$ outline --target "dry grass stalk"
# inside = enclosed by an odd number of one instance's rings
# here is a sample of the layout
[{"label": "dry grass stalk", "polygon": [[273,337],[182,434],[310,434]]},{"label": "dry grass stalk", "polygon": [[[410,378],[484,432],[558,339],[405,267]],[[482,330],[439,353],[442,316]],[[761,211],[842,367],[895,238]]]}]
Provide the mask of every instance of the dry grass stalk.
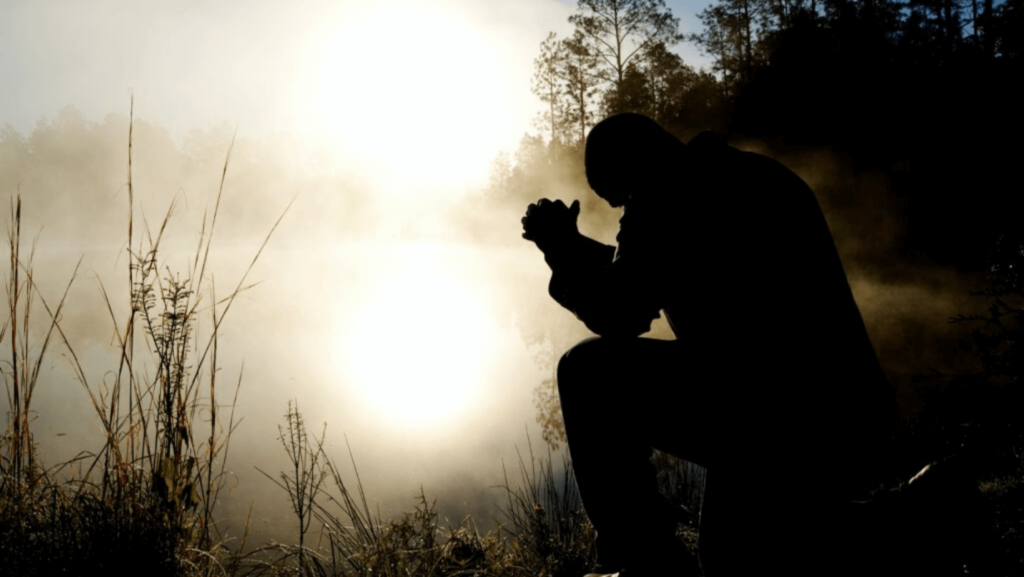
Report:
[{"label": "dry grass stalk", "polygon": [[[232,292],[218,301],[206,269],[230,158],[230,149],[224,163],[213,212],[204,222],[189,275],[183,279],[163,265],[161,243],[175,209],[172,202],[155,234],[146,225],[143,236],[136,238],[134,185],[132,181],[133,123],[130,117],[128,140],[128,307],[126,320],[122,323],[102,282],[99,287],[117,336],[119,366],[97,385],[90,381],[59,321],[76,270],[56,307],[51,308],[33,283],[31,261],[21,255],[21,198],[13,204],[9,240],[8,318],[0,329],[0,340],[7,338],[11,355],[3,371],[10,409],[6,433],[0,441],[0,527],[7,568],[21,573],[46,573],[85,566],[112,567],[112,563],[168,575],[222,575],[228,538],[217,530],[214,513],[225,470],[230,438],[239,421],[234,412],[241,381],[240,375],[229,405],[218,403],[216,376],[218,332],[235,298],[250,286],[245,282],[281,219],[274,224]],[[32,394],[39,379],[41,364],[54,337],[60,337],[74,372],[103,428],[105,443],[95,452],[87,452],[46,472],[39,467],[30,431]],[[33,343],[30,338],[34,302],[42,303],[49,324],[40,343]],[[209,335],[199,339],[198,326],[202,315],[209,319]],[[139,338],[148,354],[140,356]],[[209,286],[209,303],[201,297]]]}]

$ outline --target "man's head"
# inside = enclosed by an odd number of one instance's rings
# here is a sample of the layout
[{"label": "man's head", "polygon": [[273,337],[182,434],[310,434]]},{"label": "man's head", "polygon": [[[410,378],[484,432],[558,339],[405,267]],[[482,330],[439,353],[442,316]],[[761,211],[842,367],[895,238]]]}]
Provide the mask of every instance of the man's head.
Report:
[{"label": "man's head", "polygon": [[685,145],[650,118],[638,114],[624,113],[607,118],[596,125],[587,137],[585,156],[586,175],[591,188],[601,197],[614,207],[622,206],[635,190],[655,187],[674,166],[685,149]]}]

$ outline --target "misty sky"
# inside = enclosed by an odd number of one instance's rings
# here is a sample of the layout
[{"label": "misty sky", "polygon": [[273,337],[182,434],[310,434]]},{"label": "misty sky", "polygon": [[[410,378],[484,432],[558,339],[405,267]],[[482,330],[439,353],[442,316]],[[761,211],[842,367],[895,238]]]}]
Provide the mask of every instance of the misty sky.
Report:
[{"label": "misty sky", "polygon": [[[26,134],[41,117],[51,117],[62,107],[71,103],[92,120],[127,111],[129,89],[136,95],[136,117],[164,126],[178,136],[189,130],[225,122],[246,134],[286,133],[318,138],[321,145],[342,148],[342,157],[363,156],[379,162],[384,153],[406,152],[395,136],[412,128],[449,131],[474,143],[459,145],[463,165],[432,158],[444,174],[459,172],[482,179],[492,149],[513,149],[539,107],[528,86],[538,46],[550,30],[566,36],[574,3],[550,0],[492,3],[463,0],[352,2],[310,1],[287,3],[230,0],[217,3],[101,0],[97,2],[9,1],[0,6],[0,106],[6,123]],[[667,3],[680,19],[683,33],[697,31],[696,12],[709,3],[690,0]],[[690,64],[707,63],[691,44],[677,47]],[[457,112],[466,118],[459,123],[449,120]],[[368,158],[350,162],[361,167]]]}]

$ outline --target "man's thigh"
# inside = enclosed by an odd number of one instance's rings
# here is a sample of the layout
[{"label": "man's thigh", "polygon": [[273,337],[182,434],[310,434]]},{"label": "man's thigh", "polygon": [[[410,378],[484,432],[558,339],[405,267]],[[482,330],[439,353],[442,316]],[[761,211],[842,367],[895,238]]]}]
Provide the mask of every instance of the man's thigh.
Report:
[{"label": "man's thigh", "polygon": [[564,411],[577,411],[598,419],[606,419],[609,425],[620,427],[623,435],[630,435],[645,441],[655,448],[705,466],[735,450],[733,438],[737,428],[717,383],[696,375],[708,373],[696,370],[693,359],[688,358],[682,342],[642,338],[628,339],[595,338],[579,343],[564,356],[559,369],[559,388]]}]

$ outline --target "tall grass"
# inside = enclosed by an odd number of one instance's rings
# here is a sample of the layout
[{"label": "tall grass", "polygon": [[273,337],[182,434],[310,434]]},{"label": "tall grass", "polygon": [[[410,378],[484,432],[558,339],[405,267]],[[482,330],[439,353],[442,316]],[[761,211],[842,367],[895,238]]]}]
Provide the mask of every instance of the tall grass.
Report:
[{"label": "tall grass", "polygon": [[523,565],[548,575],[581,575],[591,569],[596,562],[595,531],[585,515],[568,457],[563,453],[560,470],[555,470],[550,449],[543,460],[533,455],[532,444],[529,448],[529,464],[525,461],[517,449],[519,476],[519,485],[510,485],[506,471],[504,488],[508,501],[503,511],[508,523],[506,528],[510,535],[512,549]]},{"label": "tall grass", "polygon": [[[318,438],[309,435],[297,404],[291,402],[279,438],[289,459],[290,469],[276,477],[263,473],[288,494],[299,530],[299,545],[272,544],[259,548],[245,556],[243,575],[368,576],[396,577],[412,575],[426,577],[465,575],[508,575],[508,555],[499,537],[493,534],[481,535],[469,517],[454,527],[441,525],[433,503],[421,492],[413,509],[397,519],[386,520],[370,508],[355,462],[351,461],[354,483],[347,480],[341,469],[324,451],[324,433]],[[312,519],[317,522],[318,541],[312,547],[307,540]]]},{"label": "tall grass", "polygon": [[[217,382],[218,332],[235,298],[246,289],[245,280],[280,220],[275,223],[234,289],[219,301],[206,270],[230,157],[226,156],[212,213],[204,216],[196,251],[184,276],[169,270],[160,245],[174,212],[173,202],[155,232],[146,225],[137,233],[134,185],[132,181],[132,120],[128,135],[127,307],[119,313],[101,282],[100,290],[116,336],[118,363],[116,369],[95,380],[85,371],[59,320],[77,268],[57,305],[51,308],[33,282],[31,259],[22,256],[20,196],[13,204],[9,235],[10,254],[5,321],[0,329],[0,341],[12,356],[1,361],[9,408],[6,431],[0,441],[0,549],[6,573],[27,575],[78,572],[84,567],[160,575],[222,575],[228,537],[218,531],[214,517],[232,433],[238,423],[234,410],[242,377],[229,388]],[[55,339],[63,346],[76,377],[102,427],[103,446],[48,469],[41,466],[31,434],[31,403],[43,363]],[[47,325],[40,345],[32,340],[38,305],[42,305]]]},{"label": "tall grass", "polygon": [[652,457],[652,461],[656,468],[659,488],[676,514],[678,523],[685,527],[697,527],[702,500],[705,475],[705,469],[695,464],[667,453],[655,450]]},{"label": "tall grass", "polygon": [[[531,449],[528,463],[519,454],[517,483],[512,484],[506,474],[505,484],[495,489],[505,491],[504,524],[500,530],[482,533],[469,516],[456,525],[440,523],[435,506],[421,491],[412,510],[395,519],[385,519],[371,509],[355,463],[349,449],[351,472],[349,477],[324,451],[324,436],[309,436],[297,404],[290,403],[279,438],[290,460],[290,469],[271,479],[289,495],[300,531],[300,545],[270,544],[247,555],[241,573],[251,575],[430,577],[454,576],[501,577],[578,577],[595,567],[594,532],[583,511],[567,459],[556,470],[549,450],[545,459],[534,456]],[[313,546],[308,539],[308,510],[319,525],[319,537]]]}]

